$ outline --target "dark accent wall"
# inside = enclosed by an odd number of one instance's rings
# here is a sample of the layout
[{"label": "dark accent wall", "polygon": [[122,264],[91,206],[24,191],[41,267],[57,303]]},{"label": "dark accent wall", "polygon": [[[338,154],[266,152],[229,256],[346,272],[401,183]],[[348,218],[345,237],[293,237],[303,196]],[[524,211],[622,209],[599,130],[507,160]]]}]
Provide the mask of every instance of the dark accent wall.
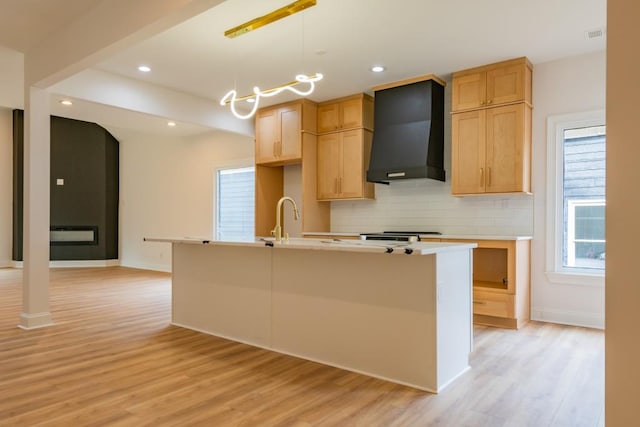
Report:
[{"label": "dark accent wall", "polygon": [[23,223],[23,181],[24,159],[24,122],[22,110],[13,110],[13,210],[12,259],[18,261],[23,261],[23,241],[22,237]]},{"label": "dark accent wall", "polygon": [[[98,124],[52,116],[51,121],[51,156],[50,221],[51,227],[98,226],[97,244],[74,244],[54,245],[50,246],[50,260],[101,260],[118,258],[118,209],[119,175],[119,145],[117,140],[106,130]],[[14,241],[13,252],[14,260],[22,260],[23,168],[23,137],[24,119],[22,110],[14,110],[14,171]],[[57,179],[64,179],[64,185],[57,185]]]}]

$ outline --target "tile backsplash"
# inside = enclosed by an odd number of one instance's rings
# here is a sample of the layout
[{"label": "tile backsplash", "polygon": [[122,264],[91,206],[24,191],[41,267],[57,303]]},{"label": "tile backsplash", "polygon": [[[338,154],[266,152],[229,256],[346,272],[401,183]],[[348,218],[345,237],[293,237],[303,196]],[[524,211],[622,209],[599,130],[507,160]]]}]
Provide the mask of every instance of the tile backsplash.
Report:
[{"label": "tile backsplash", "polygon": [[406,230],[413,231],[438,231],[444,234],[459,235],[533,235],[533,195],[489,195],[458,197],[452,197],[450,183],[424,179],[391,182],[390,186],[376,184],[376,200],[364,201],[339,201],[331,202],[331,232],[376,232],[385,230],[394,231]]}]

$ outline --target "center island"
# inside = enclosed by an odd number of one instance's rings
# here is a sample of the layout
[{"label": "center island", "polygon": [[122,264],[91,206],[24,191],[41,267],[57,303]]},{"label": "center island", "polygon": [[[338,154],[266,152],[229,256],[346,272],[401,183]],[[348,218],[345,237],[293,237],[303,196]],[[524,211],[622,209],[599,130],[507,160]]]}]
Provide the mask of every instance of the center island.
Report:
[{"label": "center island", "polygon": [[235,242],[191,239],[145,238],[148,242],[168,242],[172,244],[172,324],[179,326],[436,393],[468,369],[469,354],[472,348],[472,250],[476,244],[349,241],[322,239],[295,239],[279,242],[268,239]]}]

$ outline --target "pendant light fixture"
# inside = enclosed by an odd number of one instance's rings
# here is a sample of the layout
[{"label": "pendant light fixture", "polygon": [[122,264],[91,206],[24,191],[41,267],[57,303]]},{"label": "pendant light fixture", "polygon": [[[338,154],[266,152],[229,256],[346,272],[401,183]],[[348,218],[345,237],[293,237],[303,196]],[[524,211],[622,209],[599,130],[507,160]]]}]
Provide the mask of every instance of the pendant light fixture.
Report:
[{"label": "pendant light fixture", "polygon": [[316,0],[297,0],[292,3],[271,12],[265,15],[256,18],[225,31],[224,35],[229,38],[234,38],[264,26],[281,19],[316,5]]},{"label": "pendant light fixture", "polygon": [[[225,105],[229,104],[232,112],[235,116],[241,119],[247,119],[254,115],[258,108],[259,104],[260,98],[274,96],[286,90],[293,92],[301,96],[306,96],[312,93],[315,88],[315,83],[323,78],[323,74],[317,73],[311,76],[301,74],[296,76],[294,81],[293,81],[262,91],[257,87],[253,87],[254,94],[238,97],[235,89],[230,90],[220,101],[220,105]],[[244,115],[238,112],[235,107],[235,103],[244,100],[253,100],[253,106],[250,112]],[[296,85],[309,83],[308,89],[304,91],[297,89]]]},{"label": "pendant light fixture", "polygon": [[[323,78],[322,73],[316,73],[312,75],[298,74],[294,80],[269,89],[263,90],[256,86],[253,89],[253,93],[245,96],[238,97],[235,89],[230,90],[220,101],[220,106],[230,105],[231,112],[238,118],[243,119],[247,119],[253,116],[259,107],[259,103],[260,99],[277,95],[285,91],[289,91],[302,96],[310,95],[315,90],[315,83]],[[316,0],[298,0],[294,2],[260,17],[251,20],[224,32],[225,37],[233,38],[251,31],[303,10],[309,7],[316,5]],[[236,110],[235,103],[239,101],[247,101],[251,102],[253,99],[253,108],[246,114],[242,114]],[[306,90],[302,90],[296,87],[300,85],[307,85]]]}]

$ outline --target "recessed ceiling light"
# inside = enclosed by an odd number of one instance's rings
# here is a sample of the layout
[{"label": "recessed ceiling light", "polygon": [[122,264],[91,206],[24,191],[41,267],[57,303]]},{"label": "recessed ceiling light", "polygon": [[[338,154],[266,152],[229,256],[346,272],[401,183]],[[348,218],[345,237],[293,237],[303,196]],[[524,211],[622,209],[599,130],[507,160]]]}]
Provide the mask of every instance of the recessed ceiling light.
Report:
[{"label": "recessed ceiling light", "polygon": [[138,65],[138,70],[142,72],[150,72],[151,70],[152,69],[148,66],[144,65],[140,65],[139,67]]},{"label": "recessed ceiling light", "polygon": [[385,68],[384,66],[376,65],[377,66],[372,66],[371,69],[372,72],[376,72],[377,73],[382,72],[386,69]]},{"label": "recessed ceiling light", "polygon": [[170,121],[168,123],[167,121],[167,126],[171,127],[175,127],[176,126],[176,122]]},{"label": "recessed ceiling light", "polygon": [[63,100],[59,101],[60,103],[61,104],[67,106],[71,106],[73,104],[72,101],[68,100]]},{"label": "recessed ceiling light", "polygon": [[246,99],[246,102],[251,103],[255,103],[255,98],[250,98]]}]

